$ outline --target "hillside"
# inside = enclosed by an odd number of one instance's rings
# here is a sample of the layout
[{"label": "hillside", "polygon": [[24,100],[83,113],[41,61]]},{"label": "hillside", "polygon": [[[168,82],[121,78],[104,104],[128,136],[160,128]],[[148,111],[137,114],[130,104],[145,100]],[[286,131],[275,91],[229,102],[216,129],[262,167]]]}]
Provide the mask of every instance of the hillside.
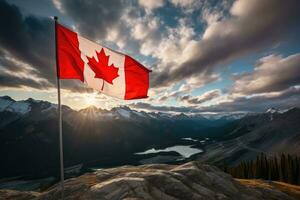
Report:
[{"label": "hillside", "polygon": [[[137,200],[155,200],[159,199],[170,200],[197,200],[202,199],[217,200],[224,199],[238,200],[242,199],[247,200],[253,199],[260,200],[270,199],[279,200],[293,200],[294,198],[274,188],[268,188],[250,187],[235,180],[229,175],[219,170],[218,168],[196,162],[191,162],[181,165],[161,165],[163,164],[144,165],[136,167],[132,166],[126,166],[101,170],[91,173],[85,174],[79,177],[67,180],[65,183],[65,197],[69,200],[91,200],[95,199],[124,200],[134,199]],[[9,200],[14,199],[18,199],[37,200],[42,200],[59,199],[59,185],[56,185],[46,191],[41,193],[33,192],[21,192],[4,190],[0,190],[0,199],[4,199]]]},{"label": "hillside", "polygon": [[236,180],[242,184],[248,187],[257,189],[264,190],[272,189],[279,190],[283,192],[296,199],[300,199],[300,186],[290,184],[276,181],[269,181],[257,179],[234,179]]},{"label": "hillside", "polygon": [[294,108],[282,113],[276,112],[270,112],[259,114],[246,116],[239,120],[225,126],[227,129],[221,136],[217,137],[218,141],[205,146],[205,153],[198,156],[198,159],[205,162],[220,164],[225,161],[228,164],[237,164],[241,161],[255,159],[256,155],[262,152],[268,155],[278,155],[281,153],[299,154],[300,150],[300,108]]}]

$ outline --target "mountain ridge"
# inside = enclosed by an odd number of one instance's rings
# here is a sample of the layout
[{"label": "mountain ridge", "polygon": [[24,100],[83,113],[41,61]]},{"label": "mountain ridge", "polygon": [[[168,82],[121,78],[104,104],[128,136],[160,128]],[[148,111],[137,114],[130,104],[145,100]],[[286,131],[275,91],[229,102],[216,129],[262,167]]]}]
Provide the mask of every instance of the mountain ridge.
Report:
[{"label": "mountain ridge", "polygon": [[[160,112],[152,112],[138,111],[131,108],[127,106],[123,106],[115,107],[109,110],[100,108],[97,107],[92,105],[82,109],[76,110],[73,109],[68,106],[64,105],[62,105],[64,108],[73,110],[73,111],[85,113],[88,111],[93,111],[99,113],[117,112],[120,110],[127,110],[140,114],[140,116],[149,114],[148,115],[154,118],[158,116],[168,118],[173,118],[182,119],[191,118],[206,119],[208,120],[213,119],[218,119],[223,117],[229,120],[238,119],[244,116],[243,114],[238,115],[234,114],[231,115],[234,117],[230,118],[231,114],[229,114],[222,116],[218,117],[208,116],[206,117],[200,114],[197,114],[187,115],[184,113],[180,113],[176,114]],[[32,98],[29,98],[25,100],[21,100],[17,101],[8,96],[0,96],[0,111],[3,111],[7,109],[11,111],[19,111],[9,108],[14,104],[20,104],[25,103],[29,104],[36,103],[44,103],[49,105],[53,108],[57,108],[57,104],[51,103],[47,101],[40,100],[36,100]],[[18,112],[21,114],[25,114],[31,110],[27,106],[27,110],[25,107],[23,112]]]},{"label": "mountain ridge", "polygon": [[[171,114],[148,112],[132,110],[128,107],[120,107],[108,110],[91,107],[77,111],[67,106],[62,106],[63,112],[63,128],[65,161],[66,167],[82,164],[87,167],[109,167],[127,164],[136,164],[152,162],[178,163],[193,160],[199,160],[219,164],[226,160],[230,163],[234,163],[243,159],[252,159],[259,151],[253,151],[253,149],[268,151],[273,148],[272,145],[277,145],[277,149],[283,150],[292,148],[296,144],[298,133],[291,131],[299,129],[299,108],[295,108],[283,113],[272,113],[273,120],[271,120],[270,113],[249,114],[239,119],[207,119],[201,115]],[[0,97],[0,163],[0,177],[6,177],[23,175],[36,178],[59,174],[58,140],[57,105],[48,102],[31,99],[19,101],[15,101],[8,97]],[[193,148],[201,149],[200,153],[189,158],[183,158],[175,151],[141,155],[136,155],[137,152],[143,152],[149,149],[162,149],[178,145],[183,145]],[[8,106],[7,100],[14,105],[20,103],[27,109],[21,109],[17,106],[8,109],[2,109]],[[192,138],[184,141],[183,138]],[[280,131],[286,133],[280,135]],[[287,143],[279,143],[283,140]],[[27,112],[20,112],[26,110]]]}]

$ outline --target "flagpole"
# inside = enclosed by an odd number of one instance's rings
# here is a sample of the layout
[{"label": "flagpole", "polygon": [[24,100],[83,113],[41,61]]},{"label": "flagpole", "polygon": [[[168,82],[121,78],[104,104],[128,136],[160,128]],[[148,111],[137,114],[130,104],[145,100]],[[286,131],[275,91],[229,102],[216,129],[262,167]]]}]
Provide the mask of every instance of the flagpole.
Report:
[{"label": "flagpole", "polygon": [[63,148],[63,144],[62,125],[62,117],[61,100],[60,87],[59,68],[59,63],[57,47],[57,23],[58,17],[56,16],[54,16],[55,28],[55,44],[56,58],[56,62],[57,80],[57,86],[58,104],[59,123],[59,141],[60,159],[60,172],[61,184],[60,182],[61,188],[61,199],[63,200],[64,198],[64,167]]}]

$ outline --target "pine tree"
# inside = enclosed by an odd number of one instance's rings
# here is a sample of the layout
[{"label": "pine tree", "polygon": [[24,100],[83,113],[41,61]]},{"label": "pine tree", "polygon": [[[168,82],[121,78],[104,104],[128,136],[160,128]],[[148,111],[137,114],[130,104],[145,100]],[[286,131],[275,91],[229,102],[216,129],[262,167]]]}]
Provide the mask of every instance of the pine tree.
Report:
[{"label": "pine tree", "polygon": [[298,157],[297,160],[297,167],[298,165],[297,174],[298,172],[297,177],[297,184],[300,185],[300,157]]},{"label": "pine tree", "polygon": [[277,158],[275,155],[274,160],[274,180],[279,180],[279,168]]},{"label": "pine tree", "polygon": [[249,162],[249,177],[250,179],[254,178],[255,168],[255,167],[252,160]]},{"label": "pine tree", "polygon": [[255,166],[256,164],[255,178],[260,178],[261,176],[261,163],[259,154],[256,158]]},{"label": "pine tree", "polygon": [[287,178],[286,173],[287,168],[286,170],[286,158],[284,154],[281,154],[280,161],[280,181],[286,182]]},{"label": "pine tree", "polygon": [[287,159],[287,182],[292,184],[293,182],[293,164],[291,156],[288,154]]},{"label": "pine tree", "polygon": [[266,179],[270,180],[273,180],[273,163],[272,159],[269,159],[268,162],[268,178]]}]

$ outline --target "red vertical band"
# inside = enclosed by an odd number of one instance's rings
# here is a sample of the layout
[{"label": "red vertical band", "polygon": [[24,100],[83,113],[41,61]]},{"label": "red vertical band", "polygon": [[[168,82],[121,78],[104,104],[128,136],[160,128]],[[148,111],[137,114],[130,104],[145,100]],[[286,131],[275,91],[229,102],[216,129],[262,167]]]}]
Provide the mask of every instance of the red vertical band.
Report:
[{"label": "red vertical band", "polygon": [[78,79],[82,81],[84,81],[83,71],[84,69],[84,63],[82,59],[81,58],[81,53],[79,49],[79,44],[77,34],[74,32],[57,23],[56,24],[56,33],[57,47],[56,45],[57,53],[57,58],[59,61],[58,69],[59,69],[58,73],[58,77],[61,79]]},{"label": "red vertical band", "polygon": [[135,99],[144,98],[148,97],[147,94],[149,86],[149,73],[150,71],[142,65],[129,56],[125,55],[125,80],[126,86],[125,95],[125,99]]}]

